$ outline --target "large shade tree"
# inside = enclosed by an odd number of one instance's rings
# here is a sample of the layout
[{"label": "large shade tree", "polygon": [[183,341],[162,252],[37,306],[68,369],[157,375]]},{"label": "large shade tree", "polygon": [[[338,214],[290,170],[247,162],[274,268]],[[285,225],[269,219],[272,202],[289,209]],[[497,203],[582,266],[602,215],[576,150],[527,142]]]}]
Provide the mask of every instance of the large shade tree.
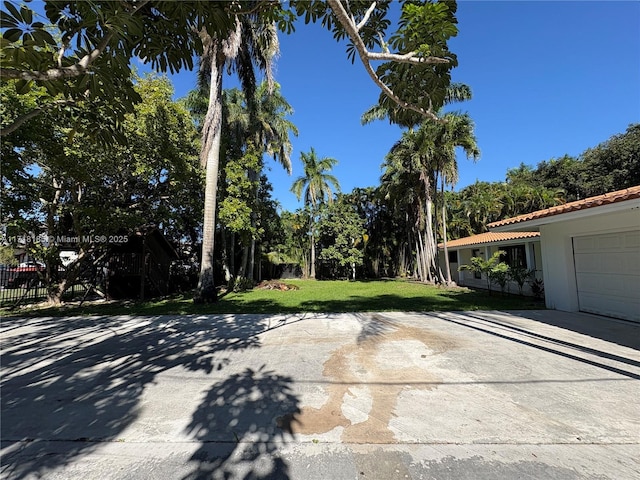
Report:
[{"label": "large shade tree", "polygon": [[364,247],[367,239],[365,228],[365,219],[358,214],[357,207],[351,200],[351,196],[340,194],[335,201],[322,208],[318,227],[320,251],[319,258],[322,262],[324,276],[356,279],[356,269],[362,266],[364,258]]},{"label": "large shade tree", "polygon": [[[44,279],[51,303],[58,304],[66,290],[76,283],[87,280],[87,273],[104,264],[104,256],[116,240],[121,241],[140,226],[152,226],[158,228],[170,239],[178,243],[186,237],[195,237],[199,222],[201,199],[192,192],[201,192],[201,179],[197,161],[197,136],[188,112],[181,103],[172,101],[173,89],[167,78],[150,77],[135,80],[135,89],[144,100],[125,116],[123,127],[125,145],[114,145],[108,151],[86,134],[73,133],[73,126],[78,120],[55,110],[49,110],[31,121],[28,126],[5,136],[1,147],[2,195],[1,222],[13,231],[27,236],[42,233],[47,241],[30,242],[26,247],[29,255],[45,263]],[[7,83],[0,88],[6,121],[11,122],[19,113],[22,99],[37,97],[37,90],[19,97],[13,96],[15,84]],[[74,250],[75,258],[64,266],[64,275],[59,275],[62,268],[60,254],[61,250]],[[95,113],[89,112],[85,121],[90,121]],[[14,169],[6,177],[4,171]]]},{"label": "large shade tree", "polygon": [[[18,91],[25,93],[35,86],[43,86],[47,92],[35,106],[4,126],[0,132],[4,137],[37,115],[50,110],[65,110],[75,114],[89,102],[96,115],[91,122],[77,123],[74,127],[88,131],[95,137],[106,143],[122,138],[118,124],[140,99],[131,82],[133,59],[138,58],[148,62],[155,70],[175,72],[194,68],[193,56],[203,52],[202,42],[194,32],[206,31],[213,35],[225,37],[234,29],[236,14],[243,9],[240,2],[211,2],[204,0],[185,2],[160,2],[148,0],[125,0],[117,2],[106,0],[87,1],[61,0],[44,3],[44,15],[30,5],[11,1],[3,2],[4,7],[1,12],[2,41],[0,75],[3,80],[16,80]],[[116,120],[103,126],[99,116],[106,116]],[[119,102],[110,101],[117,94]]]},{"label": "large shade tree", "polygon": [[59,106],[59,101],[71,103],[90,95],[108,100],[113,92],[120,90],[133,94],[131,101],[123,103],[122,108],[130,107],[136,98],[126,81],[130,76],[131,60],[136,57],[149,62],[154,69],[174,72],[193,68],[193,54],[202,55],[206,50],[201,33],[224,39],[237,28],[237,17],[259,15],[276,22],[279,29],[291,33],[295,16],[303,17],[305,22],[321,22],[338,41],[348,39],[347,53],[353,62],[358,57],[371,78],[382,90],[381,102],[388,102],[398,115],[405,113],[421,118],[436,118],[437,107],[445,94],[443,89],[449,82],[449,72],[458,62],[447,48],[447,40],[457,34],[455,1],[425,1],[407,0],[400,2],[401,16],[395,32],[387,33],[391,23],[387,17],[393,1],[385,0],[374,2],[346,2],[339,0],[293,0],[285,5],[278,1],[225,1],[193,0],[186,2],[172,2],[148,0],[95,1],[59,0],[45,3],[45,19],[28,5],[7,1],[1,15],[3,32],[1,77],[23,81],[21,87],[34,81],[46,85],[51,95],[51,102],[46,102],[15,122],[17,126],[47,108]]},{"label": "large shade tree", "polygon": [[535,167],[522,164],[507,171],[507,183],[542,187],[557,192],[563,191],[566,201],[572,201],[630,187],[640,184],[640,124],[630,124],[625,132],[614,135],[606,141],[584,151],[576,158],[568,155],[539,162]]}]

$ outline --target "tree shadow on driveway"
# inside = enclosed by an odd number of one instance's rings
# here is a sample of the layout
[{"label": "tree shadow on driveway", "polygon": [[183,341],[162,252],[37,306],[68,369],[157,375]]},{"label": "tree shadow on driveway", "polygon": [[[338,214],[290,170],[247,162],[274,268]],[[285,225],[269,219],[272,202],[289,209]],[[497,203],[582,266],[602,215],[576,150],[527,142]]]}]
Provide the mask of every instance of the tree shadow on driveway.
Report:
[{"label": "tree shadow on driveway", "polygon": [[[636,373],[630,369],[640,367],[640,361],[632,358],[603,350],[605,343],[599,348],[595,348],[579,343],[579,336],[574,336],[572,340],[564,340],[553,335],[537,333],[529,328],[518,326],[497,316],[491,312],[476,313],[472,312],[453,312],[449,313],[433,313],[436,317],[446,321],[463,327],[532,348],[586,364],[636,380],[640,380],[640,374]],[[585,326],[579,327],[573,324],[572,319],[576,322],[584,318],[561,312],[554,312],[552,316],[557,319],[553,321],[547,320],[540,323],[568,330],[583,335],[592,336],[587,332],[607,332],[601,325],[610,320],[603,318],[595,318],[593,327]],[[626,336],[634,336],[640,333],[640,328],[628,321],[622,330],[614,335],[611,331],[605,335],[594,335],[594,337],[606,342],[627,344],[621,340]],[[520,313],[518,317],[539,322],[541,318],[549,318],[548,312],[543,315],[537,315],[533,312],[525,314]],[[631,340],[631,349],[638,340]],[[516,317],[515,312],[507,312]]]},{"label": "tree shadow on driveway", "polygon": [[[229,366],[231,352],[261,347],[260,335],[266,327],[258,318],[247,316],[240,321],[230,315],[179,317],[99,317],[43,319],[10,319],[2,321],[0,342],[2,357],[1,402],[2,478],[19,479],[35,476],[46,478],[47,473],[70,464],[78,457],[94,452],[101,443],[123,441],[120,435],[140,417],[143,391],[156,382],[160,374],[176,367],[208,376],[213,372],[219,378]],[[246,372],[230,376],[205,393],[206,399],[194,414],[190,429],[195,438],[205,444],[217,428],[235,428],[240,438],[252,438],[253,431],[265,433],[266,429],[243,414],[252,410],[258,416],[260,405],[278,401],[290,411],[298,402],[288,389],[291,379],[268,372]],[[284,470],[284,466],[275,464],[269,468]],[[238,412],[245,412],[239,417],[233,417]]]},{"label": "tree shadow on driveway", "polygon": [[287,463],[277,454],[278,446],[284,443],[293,435],[290,417],[284,415],[300,412],[298,399],[291,391],[292,378],[268,371],[263,367],[258,370],[246,369],[213,386],[195,412],[188,427],[188,432],[202,444],[191,458],[191,463],[195,463],[193,470],[183,480],[243,478],[247,479],[288,479],[289,475]]},{"label": "tree shadow on driveway", "polygon": [[622,320],[585,313],[572,313],[564,312],[560,314],[554,311],[527,311],[525,312],[509,312],[515,315],[549,325],[573,331],[577,333],[591,337],[596,338],[640,351],[640,323],[626,320]]}]

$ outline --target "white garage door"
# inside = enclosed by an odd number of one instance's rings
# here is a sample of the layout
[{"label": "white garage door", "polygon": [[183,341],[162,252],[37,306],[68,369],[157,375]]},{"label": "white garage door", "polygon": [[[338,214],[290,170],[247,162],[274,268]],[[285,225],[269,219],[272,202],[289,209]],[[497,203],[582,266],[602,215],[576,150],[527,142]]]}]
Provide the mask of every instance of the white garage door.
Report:
[{"label": "white garage door", "polygon": [[579,305],[582,311],[640,322],[640,231],[628,231],[616,233],[574,237],[573,244]]}]

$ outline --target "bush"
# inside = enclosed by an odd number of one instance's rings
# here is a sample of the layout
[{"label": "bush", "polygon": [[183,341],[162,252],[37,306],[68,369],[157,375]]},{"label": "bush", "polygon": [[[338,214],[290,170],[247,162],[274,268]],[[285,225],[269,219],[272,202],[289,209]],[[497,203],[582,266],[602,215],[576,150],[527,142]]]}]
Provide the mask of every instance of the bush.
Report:
[{"label": "bush", "polygon": [[535,298],[539,299],[543,298],[544,294],[544,285],[543,280],[535,278],[530,282],[530,285]]},{"label": "bush", "polygon": [[530,270],[525,267],[519,266],[517,267],[510,267],[509,272],[509,278],[515,282],[518,286],[520,295],[523,295],[523,291],[524,285],[527,281],[535,275],[535,270]]},{"label": "bush", "polygon": [[500,286],[502,291],[504,292],[507,280],[507,276],[509,267],[506,263],[500,261],[500,257],[506,253],[503,251],[497,251],[487,260],[485,260],[480,257],[472,257],[470,260],[472,265],[462,265],[459,267],[459,271],[468,270],[475,273],[484,274],[487,281],[488,293],[491,294],[491,283],[494,282]]}]

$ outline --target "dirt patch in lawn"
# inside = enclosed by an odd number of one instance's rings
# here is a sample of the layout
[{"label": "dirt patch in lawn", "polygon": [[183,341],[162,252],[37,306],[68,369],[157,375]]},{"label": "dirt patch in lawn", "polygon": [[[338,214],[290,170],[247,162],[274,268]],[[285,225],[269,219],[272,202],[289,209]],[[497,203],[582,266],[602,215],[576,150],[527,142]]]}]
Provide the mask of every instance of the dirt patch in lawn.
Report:
[{"label": "dirt patch in lawn", "polygon": [[299,287],[295,285],[276,280],[270,280],[266,281],[263,281],[256,286],[255,288],[263,290],[277,290],[284,291],[295,290],[299,290]]}]

